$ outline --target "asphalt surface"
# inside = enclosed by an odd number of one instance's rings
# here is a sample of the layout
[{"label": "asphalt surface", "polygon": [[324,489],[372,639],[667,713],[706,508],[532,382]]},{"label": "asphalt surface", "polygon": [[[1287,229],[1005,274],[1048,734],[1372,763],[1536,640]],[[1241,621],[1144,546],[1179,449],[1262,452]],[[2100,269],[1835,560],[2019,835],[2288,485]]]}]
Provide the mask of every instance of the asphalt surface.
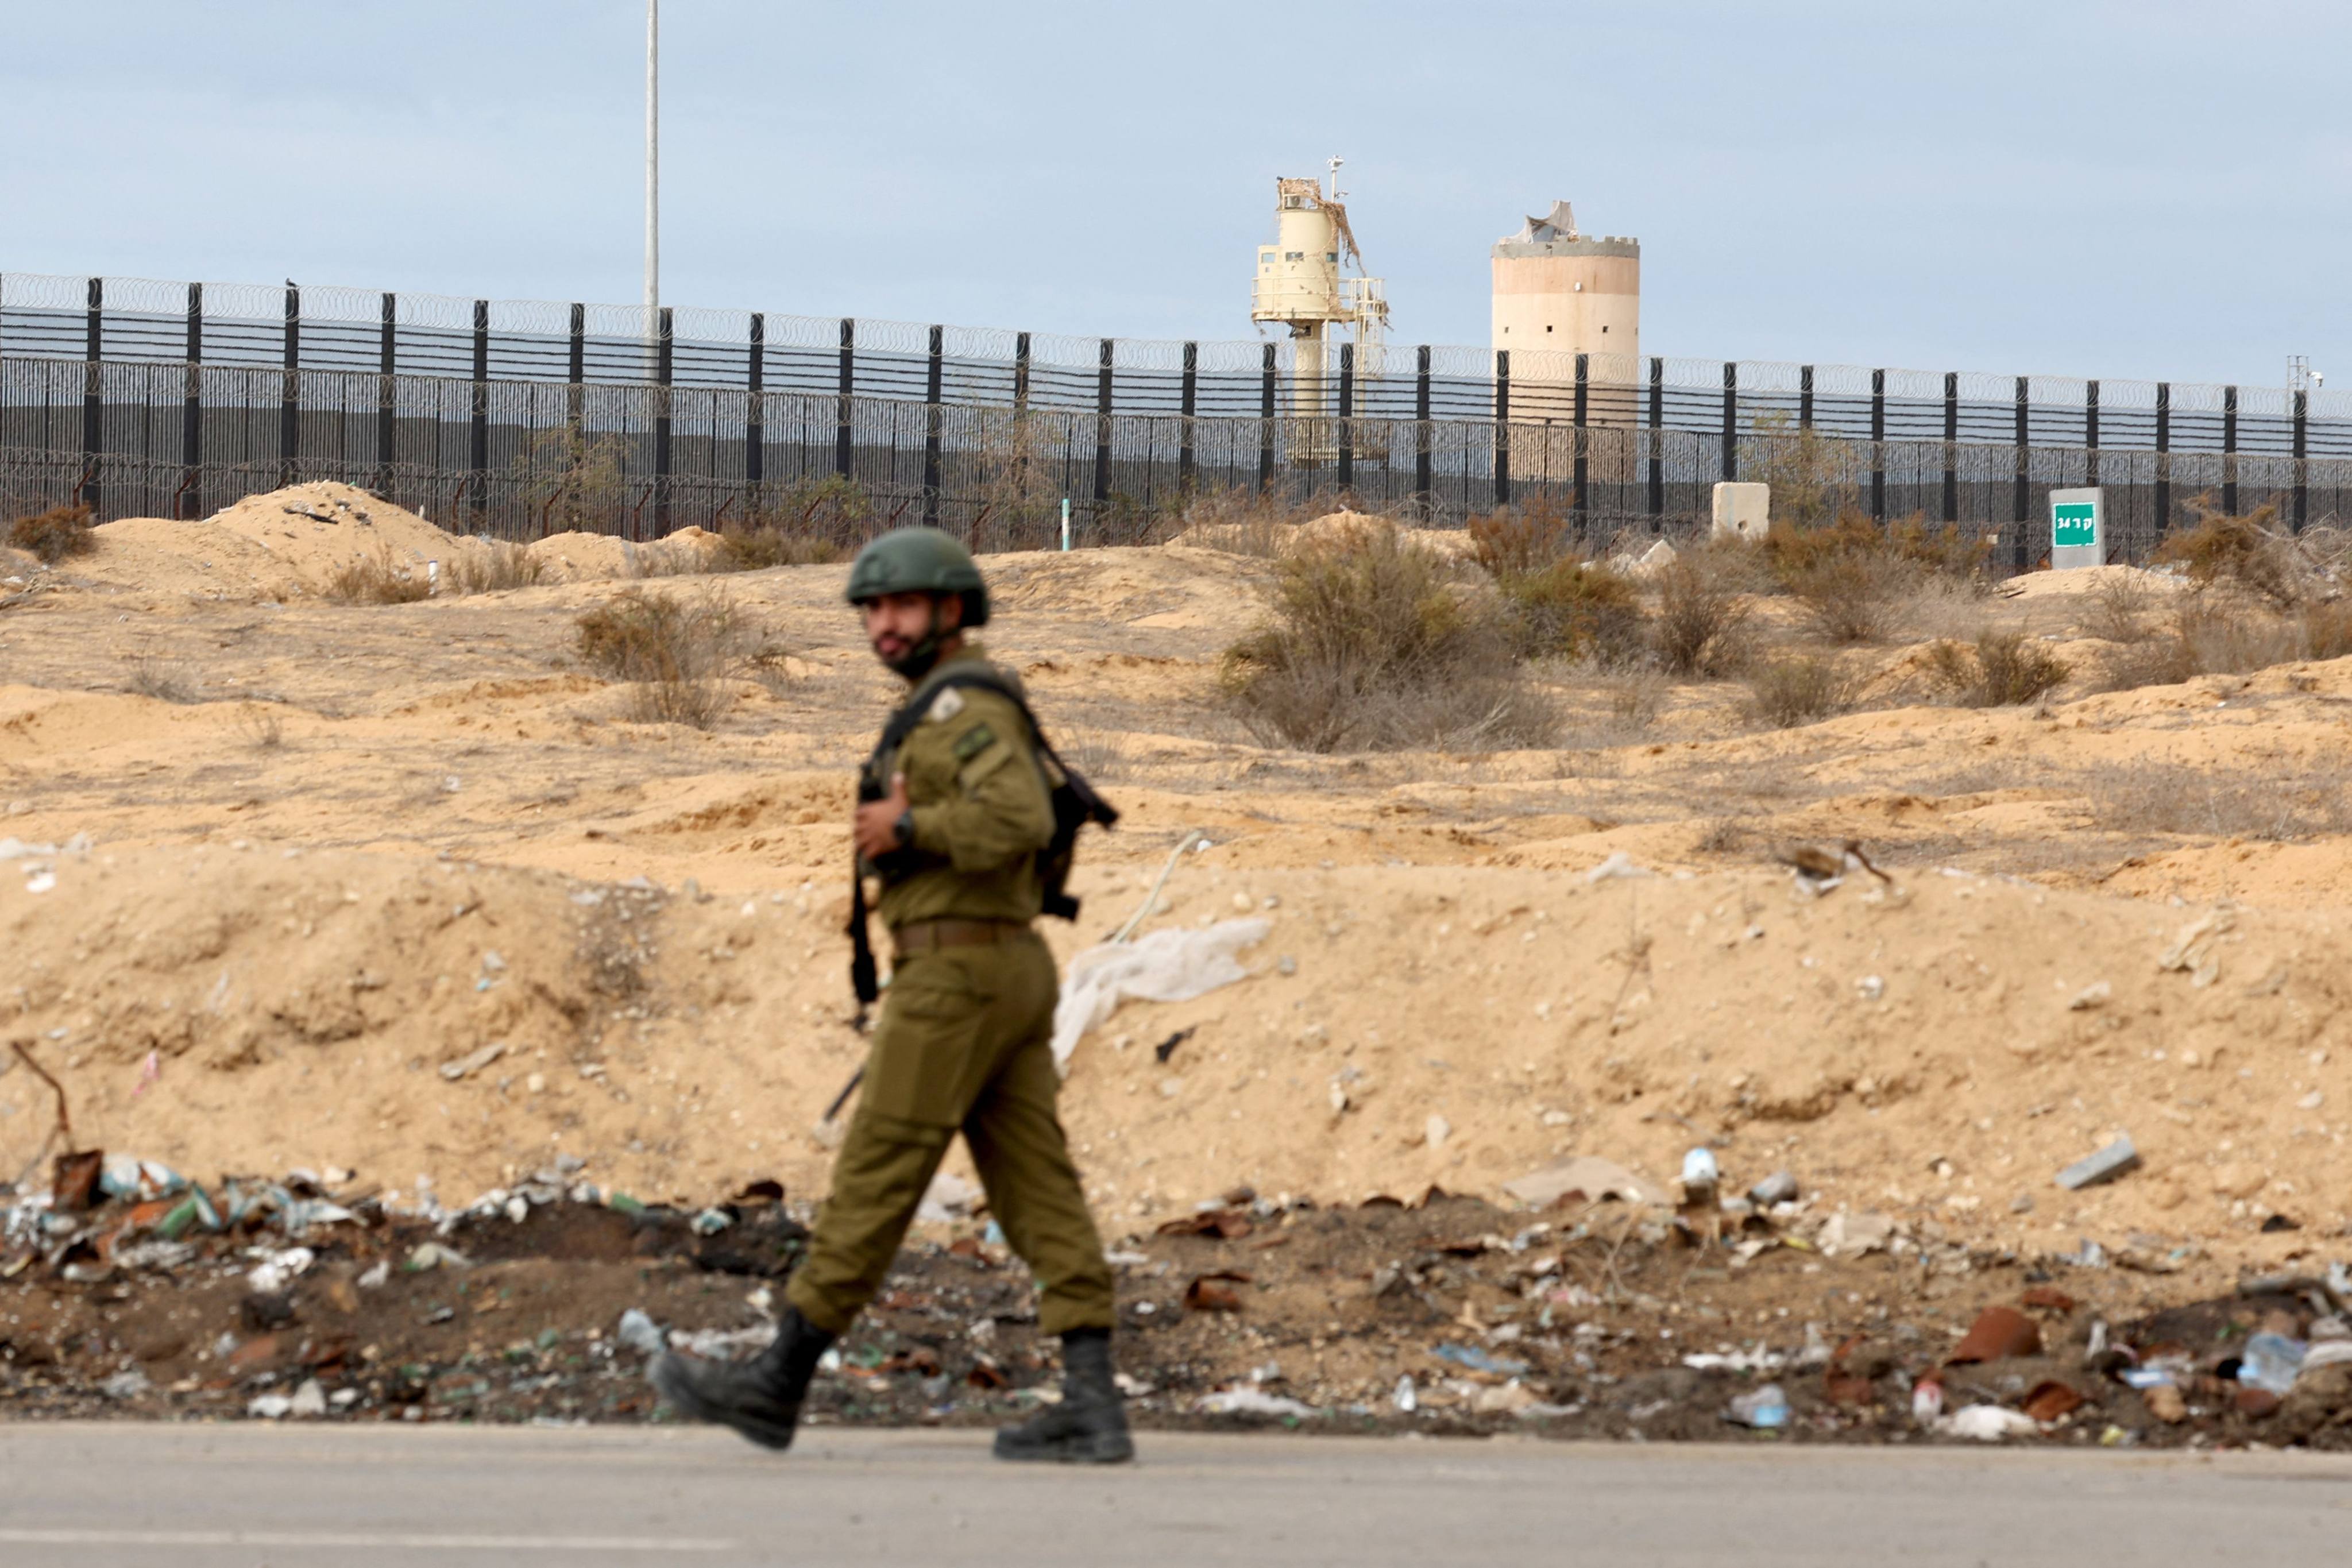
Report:
[{"label": "asphalt surface", "polygon": [[2286,1455],[2187,1456],[1959,1449],[1655,1446],[1143,1434],[1141,1464],[1121,1470],[1034,1468],[995,1464],[982,1433],[812,1430],[782,1458],[712,1430],[94,1425],[0,1424],[0,1562],[12,1568],[341,1563],[370,1565],[781,1563],[799,1565],[1121,1564],[1557,1564],[1955,1568],[2338,1562],[2352,1533],[2352,1458]]}]

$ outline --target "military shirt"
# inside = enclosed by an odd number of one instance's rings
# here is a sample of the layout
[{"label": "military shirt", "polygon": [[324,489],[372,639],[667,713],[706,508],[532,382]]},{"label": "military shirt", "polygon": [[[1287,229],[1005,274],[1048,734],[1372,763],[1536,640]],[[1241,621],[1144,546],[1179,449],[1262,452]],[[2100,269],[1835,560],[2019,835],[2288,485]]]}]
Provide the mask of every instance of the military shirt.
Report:
[{"label": "military shirt", "polygon": [[[943,918],[1029,921],[1041,913],[1042,889],[1034,858],[1053,840],[1053,808],[1034,737],[1018,705],[997,691],[973,686],[938,689],[897,753],[883,764],[904,776],[913,824],[912,844],[887,858],[878,910],[887,926]],[[985,663],[982,648],[970,641],[922,684],[966,662]]]}]

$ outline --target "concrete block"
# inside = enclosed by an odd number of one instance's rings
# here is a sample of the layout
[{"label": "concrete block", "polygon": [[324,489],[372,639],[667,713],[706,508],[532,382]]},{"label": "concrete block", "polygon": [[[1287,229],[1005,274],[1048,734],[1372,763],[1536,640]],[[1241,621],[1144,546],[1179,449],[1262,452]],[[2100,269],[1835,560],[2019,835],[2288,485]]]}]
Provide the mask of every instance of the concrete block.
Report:
[{"label": "concrete block", "polygon": [[1717,482],[1713,488],[1713,534],[1717,537],[1733,536],[1748,540],[1761,540],[1768,527],[1769,508],[1769,485],[1759,482]]}]

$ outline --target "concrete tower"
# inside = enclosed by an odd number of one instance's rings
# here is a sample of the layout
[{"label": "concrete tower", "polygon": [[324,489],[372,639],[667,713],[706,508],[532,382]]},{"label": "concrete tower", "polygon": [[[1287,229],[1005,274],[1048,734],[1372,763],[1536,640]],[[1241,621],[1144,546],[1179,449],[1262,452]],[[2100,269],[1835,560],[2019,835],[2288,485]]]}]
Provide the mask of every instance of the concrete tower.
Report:
[{"label": "concrete tower", "polygon": [[1629,384],[1638,379],[1640,273],[1640,242],[1633,237],[1590,237],[1577,232],[1570,202],[1558,201],[1546,217],[1528,216],[1521,232],[1496,242],[1492,249],[1492,347],[1514,353],[1513,379],[1569,380],[1573,373],[1533,358],[1537,353],[1607,355],[1591,365],[1592,380]]},{"label": "concrete tower", "polygon": [[[1360,379],[1378,376],[1381,332],[1390,317],[1381,279],[1360,275],[1361,259],[1338,186],[1339,159],[1333,158],[1329,195],[1315,177],[1276,179],[1276,242],[1258,248],[1253,289],[1253,321],[1286,324],[1294,339],[1291,413],[1312,421],[1332,413],[1338,355],[1327,354],[1328,328],[1349,328],[1358,347],[1357,370]],[[1343,272],[1344,263],[1354,263],[1358,273]],[[1302,433],[1299,440],[1328,440]]]}]

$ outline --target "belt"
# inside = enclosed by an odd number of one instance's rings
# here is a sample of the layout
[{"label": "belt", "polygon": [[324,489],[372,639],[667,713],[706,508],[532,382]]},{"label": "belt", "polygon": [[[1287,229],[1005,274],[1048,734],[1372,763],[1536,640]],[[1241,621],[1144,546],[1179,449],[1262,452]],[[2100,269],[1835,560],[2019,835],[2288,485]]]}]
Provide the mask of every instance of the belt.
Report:
[{"label": "belt", "polygon": [[944,918],[909,922],[894,929],[892,933],[896,956],[901,961],[911,955],[958,946],[992,945],[1031,933],[1031,927],[1024,921]]}]

